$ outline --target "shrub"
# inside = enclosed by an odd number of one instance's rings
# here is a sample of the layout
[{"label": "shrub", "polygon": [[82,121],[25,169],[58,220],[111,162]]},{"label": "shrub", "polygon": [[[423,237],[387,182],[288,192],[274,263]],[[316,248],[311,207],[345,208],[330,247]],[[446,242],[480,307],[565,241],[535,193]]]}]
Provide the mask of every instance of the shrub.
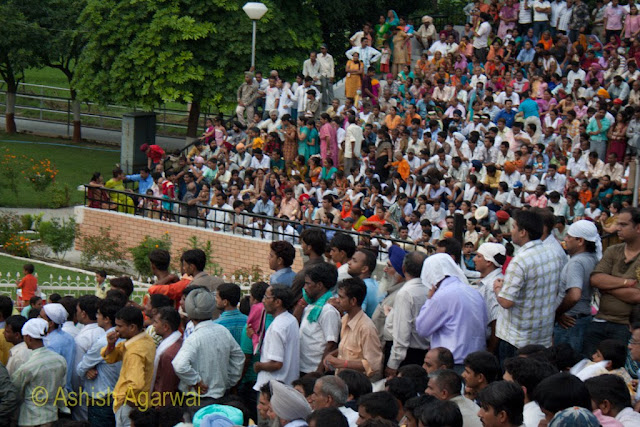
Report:
[{"label": "shrub", "polygon": [[21,172],[28,164],[26,156],[22,155],[14,155],[7,147],[0,161],[0,173],[6,178],[5,185],[15,194],[16,198],[19,196],[17,184],[17,177],[19,177]]},{"label": "shrub", "polygon": [[9,213],[0,213],[0,245],[4,245],[13,237],[17,235],[20,230],[21,232],[22,226],[21,221],[19,217],[13,214]]},{"label": "shrub", "polygon": [[170,251],[171,245],[170,236],[166,233],[160,238],[152,238],[149,236],[145,236],[143,240],[136,246],[129,249],[129,251],[133,258],[134,267],[141,277],[148,278],[152,276],[151,266],[148,257],[150,252],[155,249],[164,249]]},{"label": "shrub", "polygon": [[235,276],[236,280],[238,280],[238,277],[241,276],[243,281],[251,282],[251,283],[263,280],[263,273],[259,265],[253,265],[252,266],[235,270],[232,274]]},{"label": "shrub", "polygon": [[95,235],[79,235],[79,247],[82,253],[81,260],[84,265],[89,266],[94,263],[100,267],[105,268],[110,264],[123,268],[128,265],[125,259],[126,251],[122,248],[118,239],[114,238],[110,235],[111,227],[101,227],[99,233]]},{"label": "shrub", "polygon": [[[192,249],[201,249],[205,253],[206,261],[205,269],[208,274],[216,276],[222,276],[223,270],[218,262],[213,261],[213,250],[211,241],[207,240],[204,243],[198,240],[198,237],[194,235],[188,239],[188,246],[181,249],[179,252],[181,254],[186,251]],[[174,258],[174,270],[180,271],[180,258]]]},{"label": "shrub", "polygon": [[68,185],[66,184],[62,187],[56,184],[52,187],[51,192],[51,197],[48,203],[48,207],[55,209],[70,206],[70,190]]},{"label": "shrub", "polygon": [[42,222],[39,227],[39,231],[42,242],[50,248],[58,259],[63,259],[66,253],[72,248],[75,237],[76,228],[76,224],[73,218],[67,221],[54,218],[50,221]]},{"label": "shrub", "polygon": [[31,159],[30,166],[24,169],[22,172],[27,181],[30,183],[36,192],[44,192],[54,181],[59,171],[54,166],[49,159],[43,159],[38,161],[34,161]]}]

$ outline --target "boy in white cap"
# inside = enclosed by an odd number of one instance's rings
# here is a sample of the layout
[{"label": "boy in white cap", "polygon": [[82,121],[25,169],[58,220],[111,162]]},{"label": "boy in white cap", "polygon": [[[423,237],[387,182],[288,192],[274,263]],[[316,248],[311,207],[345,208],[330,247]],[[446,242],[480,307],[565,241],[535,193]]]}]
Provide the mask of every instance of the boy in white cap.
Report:
[{"label": "boy in white cap", "polygon": [[478,289],[483,297],[487,309],[488,317],[488,343],[487,347],[488,351],[493,352],[497,349],[498,341],[495,335],[496,322],[500,312],[500,308],[493,289],[493,285],[496,279],[501,279],[504,277],[502,273],[502,266],[506,260],[506,249],[502,244],[486,242],[482,244],[478,249],[474,260],[476,269],[480,274],[481,279],[478,283]]},{"label": "boy in white cap", "polygon": [[[64,387],[67,369],[67,364],[64,358],[58,354],[45,347],[44,340],[47,335],[49,326],[46,321],[40,318],[36,318],[25,322],[21,332],[28,347],[32,352],[31,357],[13,374],[12,381],[18,392],[18,397],[22,402],[19,413],[18,426],[51,426],[58,418],[58,408],[56,404],[56,397],[59,390]],[[7,397],[3,396],[3,406]]]},{"label": "boy in white cap", "polygon": [[[74,367],[76,348],[75,341],[73,337],[61,329],[61,326],[67,321],[68,313],[62,304],[58,303],[50,303],[45,305],[38,315],[48,323],[48,332],[46,336],[43,340],[45,346],[52,351],[62,356],[65,360],[68,367]],[[65,387],[68,392],[72,391],[72,374],[73,368],[67,369],[67,377]]]},{"label": "boy in white cap", "polygon": [[556,311],[556,323],[554,329],[554,344],[567,343],[578,353],[582,352],[584,336],[586,330],[592,319],[591,310],[591,299],[593,290],[590,284],[591,274],[602,255],[602,250],[599,233],[594,223],[586,220],[580,220],[573,223],[568,229],[567,234],[564,240],[570,259],[561,272],[558,307]]}]

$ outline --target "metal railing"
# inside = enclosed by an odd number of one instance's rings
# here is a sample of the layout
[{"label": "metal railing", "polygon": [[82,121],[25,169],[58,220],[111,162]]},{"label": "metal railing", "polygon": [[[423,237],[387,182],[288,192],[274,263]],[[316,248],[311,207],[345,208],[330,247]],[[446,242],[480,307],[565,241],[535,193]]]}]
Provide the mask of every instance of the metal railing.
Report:
[{"label": "metal railing", "polygon": [[[194,227],[240,236],[257,238],[268,241],[284,240],[294,245],[299,244],[299,236],[304,229],[315,228],[324,231],[328,241],[337,232],[345,233],[353,237],[357,246],[371,250],[376,254],[379,260],[388,254],[388,248],[382,246],[380,241],[401,246],[407,251],[422,250],[430,254],[435,251],[435,246],[416,243],[374,233],[362,232],[317,224],[304,224],[299,221],[281,217],[276,217],[244,211],[238,212],[232,209],[224,209],[213,206],[196,203],[192,204],[178,200],[139,194],[131,191],[123,191],[85,185],[85,206],[93,208],[110,210],[155,220],[173,222]],[[373,242],[374,238],[378,241],[377,245]]]}]

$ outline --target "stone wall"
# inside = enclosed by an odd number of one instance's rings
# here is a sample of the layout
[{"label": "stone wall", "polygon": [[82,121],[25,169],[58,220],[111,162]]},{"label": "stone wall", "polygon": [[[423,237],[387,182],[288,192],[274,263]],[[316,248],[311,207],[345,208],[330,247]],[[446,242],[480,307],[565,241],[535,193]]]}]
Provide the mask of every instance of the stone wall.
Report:
[{"label": "stone wall", "polygon": [[[269,249],[270,242],[261,239],[234,235],[202,228],[182,225],[176,223],[144,218],[127,214],[78,206],[75,211],[79,233],[86,235],[94,235],[100,232],[100,228],[110,226],[112,237],[118,238],[124,248],[136,247],[146,235],[155,238],[160,238],[167,232],[171,238],[172,257],[180,257],[179,251],[183,248],[189,247],[189,238],[196,235],[201,242],[211,241],[213,252],[213,259],[223,268],[223,273],[230,276],[235,270],[250,268],[255,265],[259,266],[263,273],[270,273],[268,262]],[[296,258],[292,267],[296,272],[302,268],[302,255],[297,247]]]}]

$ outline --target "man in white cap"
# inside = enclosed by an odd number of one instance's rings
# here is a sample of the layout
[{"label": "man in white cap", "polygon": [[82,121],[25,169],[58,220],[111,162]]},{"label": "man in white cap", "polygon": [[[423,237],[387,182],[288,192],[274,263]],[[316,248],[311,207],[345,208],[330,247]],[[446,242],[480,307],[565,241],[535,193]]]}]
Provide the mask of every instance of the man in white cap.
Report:
[{"label": "man in white cap", "polygon": [[[64,387],[68,365],[63,357],[45,347],[44,340],[47,335],[49,324],[41,318],[37,318],[26,321],[21,332],[28,347],[32,352],[30,358],[13,374],[12,381],[18,392],[17,396],[22,402],[19,413],[18,426],[52,426],[58,419],[58,408],[56,398],[58,391]],[[7,396],[3,396],[2,400],[3,406]]]},{"label": "man in white cap", "polygon": [[304,396],[292,387],[283,384],[271,379],[270,383],[272,394],[270,402],[272,410],[276,415],[279,422],[279,427],[292,427],[307,426],[306,419],[309,414],[311,414],[312,410]]},{"label": "man in white cap", "polygon": [[506,249],[502,244],[486,242],[480,245],[474,258],[476,270],[480,273],[481,278],[478,283],[478,289],[484,299],[488,315],[488,337],[487,350],[493,353],[497,350],[498,340],[495,335],[496,322],[499,316],[501,309],[497,301],[493,288],[494,280],[503,278],[502,270],[502,266],[506,260]]},{"label": "man in white cap", "polygon": [[224,326],[214,323],[212,318],[216,305],[214,294],[204,289],[198,289],[189,293],[185,300],[185,311],[195,326],[193,332],[184,340],[181,348],[172,362],[175,373],[180,380],[179,389],[185,393],[194,391],[201,396],[201,404],[205,406],[224,396],[224,394],[240,380],[245,360],[245,356],[240,347],[231,334]]},{"label": "man in white cap", "polygon": [[590,284],[590,276],[601,256],[602,251],[599,233],[594,223],[586,220],[581,220],[573,223],[568,229],[567,234],[564,240],[570,259],[561,272],[560,281],[559,306],[556,310],[556,322],[554,330],[554,344],[567,343],[578,353],[582,352],[583,342],[585,332],[592,319],[591,310],[591,301],[593,290]]},{"label": "man in white cap", "polygon": [[[66,332],[62,331],[61,326],[67,321],[68,313],[62,304],[58,303],[50,303],[45,305],[41,311],[39,316],[48,323],[48,332],[43,341],[45,346],[50,350],[62,356],[69,367],[75,367],[75,360],[76,346],[74,338]],[[65,387],[69,392],[72,391],[72,375],[73,369],[67,369],[67,377]]]}]

